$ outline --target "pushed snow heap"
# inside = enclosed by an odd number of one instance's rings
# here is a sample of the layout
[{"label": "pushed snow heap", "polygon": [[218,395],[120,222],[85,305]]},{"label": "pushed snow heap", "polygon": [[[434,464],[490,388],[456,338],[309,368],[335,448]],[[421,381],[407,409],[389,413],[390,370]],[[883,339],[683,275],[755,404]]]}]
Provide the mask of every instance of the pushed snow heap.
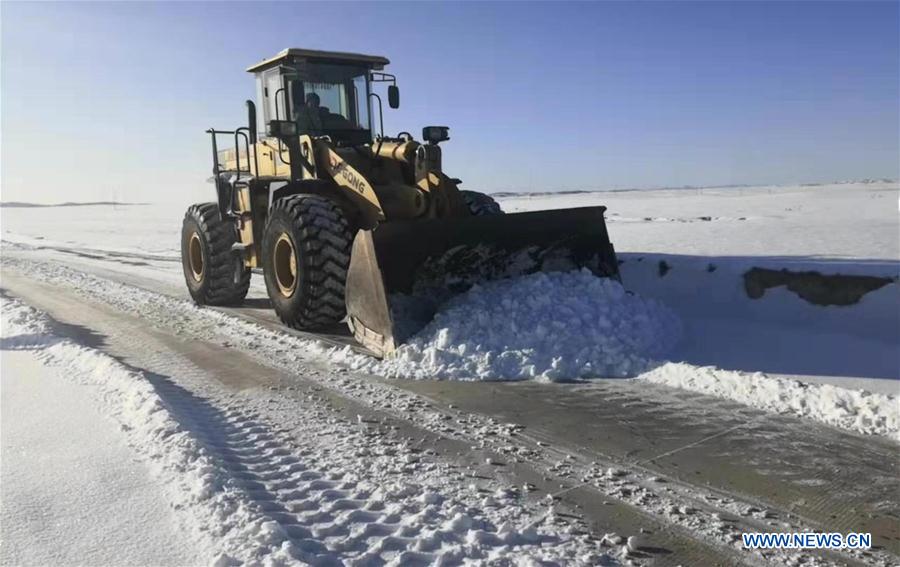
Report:
[{"label": "pushed snow heap", "polygon": [[495,281],[473,286],[469,291],[448,301],[426,327],[412,337],[389,359],[378,361],[364,357],[348,357],[355,368],[390,377],[473,380],[513,380],[538,378],[552,380],[604,377],[625,377],[637,375],[652,366],[652,358],[666,353],[679,338],[681,327],[677,317],[660,303],[629,293],[616,280],[596,277],[587,270],[569,272],[539,273],[519,278]]}]

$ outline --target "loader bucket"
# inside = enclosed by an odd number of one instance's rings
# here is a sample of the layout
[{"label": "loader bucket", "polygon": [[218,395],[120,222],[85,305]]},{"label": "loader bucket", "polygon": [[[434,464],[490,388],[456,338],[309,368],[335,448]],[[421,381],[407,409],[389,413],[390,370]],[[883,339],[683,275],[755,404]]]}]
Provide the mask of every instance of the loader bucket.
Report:
[{"label": "loader bucket", "polygon": [[613,247],[609,240],[604,219],[605,206],[447,219],[391,221],[380,224],[375,230],[359,230],[354,241],[346,286],[346,302],[349,324],[356,340],[380,358],[390,354],[416,329],[396,329],[391,300],[399,302],[400,294],[442,298],[464,291],[476,282],[519,276],[540,271],[559,271],[586,268],[599,276],[618,278],[618,267]]}]

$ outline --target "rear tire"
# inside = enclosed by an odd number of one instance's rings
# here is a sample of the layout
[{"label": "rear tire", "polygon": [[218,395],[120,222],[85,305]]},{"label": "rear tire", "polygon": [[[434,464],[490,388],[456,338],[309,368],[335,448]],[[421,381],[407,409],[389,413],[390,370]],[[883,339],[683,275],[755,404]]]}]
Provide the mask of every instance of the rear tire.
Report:
[{"label": "rear tire", "polygon": [[240,253],[231,249],[236,240],[235,229],[230,223],[223,221],[217,203],[192,204],[187,210],[183,223],[181,243],[182,264],[186,283],[190,294],[194,301],[201,305],[231,305],[240,304],[247,295],[251,274],[250,269],[245,266]]},{"label": "rear tire", "polygon": [[341,209],[336,203],[320,195],[300,194],[277,199],[270,209],[262,244],[262,259],[268,295],[279,318],[288,326],[303,330],[317,329],[338,323],[345,317],[345,286],[353,238],[353,234]]},{"label": "rear tire", "polygon": [[474,216],[484,216],[505,214],[498,203],[489,195],[482,193],[473,191],[461,190],[460,193],[470,212]]}]

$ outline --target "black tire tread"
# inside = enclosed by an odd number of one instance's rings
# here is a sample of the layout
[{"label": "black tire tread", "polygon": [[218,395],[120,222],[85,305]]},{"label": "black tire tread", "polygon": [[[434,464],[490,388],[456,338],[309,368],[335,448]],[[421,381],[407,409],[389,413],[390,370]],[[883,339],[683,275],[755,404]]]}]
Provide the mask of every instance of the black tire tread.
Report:
[{"label": "black tire tread", "polygon": [[474,216],[485,216],[505,214],[494,198],[486,194],[474,191],[464,190],[459,191],[470,212]]},{"label": "black tire tread", "polygon": [[251,272],[248,268],[241,273],[241,278],[235,281],[234,252],[231,247],[236,241],[234,228],[224,221],[221,217],[217,203],[192,204],[186,212],[185,220],[192,219],[206,236],[209,245],[205,276],[209,283],[202,297],[195,297],[198,303],[207,305],[220,306],[240,304],[247,295],[251,277]]},{"label": "black tire tread", "polygon": [[275,200],[269,215],[270,220],[282,211],[290,219],[295,233],[299,238],[296,243],[303,267],[306,272],[303,289],[295,292],[303,294],[301,305],[293,313],[278,313],[280,319],[288,326],[299,329],[317,329],[338,323],[345,317],[345,287],[353,235],[341,208],[331,200],[323,196],[307,194],[297,194]]}]

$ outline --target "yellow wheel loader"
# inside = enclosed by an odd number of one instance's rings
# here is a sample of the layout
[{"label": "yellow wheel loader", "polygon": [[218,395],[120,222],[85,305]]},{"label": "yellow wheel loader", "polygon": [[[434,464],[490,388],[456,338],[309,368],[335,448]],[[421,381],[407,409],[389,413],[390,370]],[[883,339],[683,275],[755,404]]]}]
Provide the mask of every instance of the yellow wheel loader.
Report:
[{"label": "yellow wheel loader", "polygon": [[[388,106],[399,107],[399,90],[394,76],[383,71],[389,60],[379,56],[300,49],[288,49],[247,69],[255,76],[258,105],[247,100],[248,124],[233,130],[210,130],[217,201],[190,206],[185,216],[182,234],[182,261],[189,294],[198,304],[237,305],[246,297],[252,269],[261,269],[273,309],[285,324],[301,330],[323,329],[345,320],[357,341],[381,358],[396,349],[403,337],[395,325],[391,300],[404,294],[443,297],[480,281],[540,271],[585,268],[602,277],[618,277],[617,261],[606,230],[603,206],[505,215],[489,195],[459,189],[460,180],[443,173],[440,143],[449,139],[447,126],[425,126],[421,142],[405,131],[390,137],[383,133],[381,84],[386,84]],[[220,150],[219,142],[224,136],[227,146]]]}]

